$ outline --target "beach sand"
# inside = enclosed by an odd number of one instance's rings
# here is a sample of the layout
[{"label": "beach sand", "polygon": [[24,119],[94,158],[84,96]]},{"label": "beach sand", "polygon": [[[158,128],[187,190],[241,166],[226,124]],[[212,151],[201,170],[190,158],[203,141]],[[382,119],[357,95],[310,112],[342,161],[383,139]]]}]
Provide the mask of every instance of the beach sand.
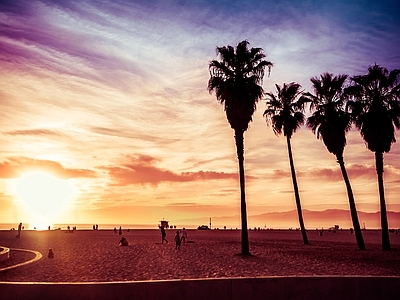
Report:
[{"label": "beach sand", "polygon": [[[50,231],[22,231],[20,240],[15,238],[15,231],[0,231],[0,246],[33,250],[41,252],[44,258],[34,263],[4,272],[0,272],[0,281],[25,282],[87,282],[156,280],[238,277],[332,275],[391,276],[400,276],[400,234],[390,233],[392,251],[381,251],[381,231],[363,230],[367,251],[358,251],[354,235],[347,230],[334,232],[325,231],[321,237],[318,231],[308,231],[310,246],[303,245],[300,231],[276,230],[249,231],[250,251],[253,256],[245,257],[237,254],[241,251],[240,230],[214,230],[208,231],[188,230],[188,242],[182,245],[180,250],[176,250],[173,240],[175,230],[167,230],[168,244],[161,244],[161,235],[159,230],[132,230],[127,233],[124,229],[123,236],[130,242],[128,247],[116,246],[121,237],[110,230],[78,230],[73,233],[67,233],[63,230]],[[0,264],[0,269],[10,265],[31,259],[35,255],[11,250],[11,256],[9,260]],[[47,257],[49,248],[53,248],[54,256],[53,260]]]}]

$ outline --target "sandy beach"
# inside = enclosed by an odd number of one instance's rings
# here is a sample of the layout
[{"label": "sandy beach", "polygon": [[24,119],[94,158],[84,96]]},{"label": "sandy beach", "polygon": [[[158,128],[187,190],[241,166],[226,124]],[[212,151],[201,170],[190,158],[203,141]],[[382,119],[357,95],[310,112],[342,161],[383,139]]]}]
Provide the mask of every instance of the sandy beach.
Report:
[{"label": "sandy beach", "polygon": [[[208,231],[188,230],[188,242],[182,245],[181,250],[176,250],[173,240],[174,230],[167,230],[168,244],[161,244],[161,236],[159,230],[138,230],[124,231],[123,235],[129,242],[129,247],[116,246],[121,237],[110,230],[78,230],[73,233],[67,233],[63,230],[50,231],[23,231],[19,240],[15,238],[15,231],[0,231],[0,246],[40,251],[44,257],[35,263],[0,273],[0,281],[23,282],[27,281],[40,282],[88,282],[185,279],[206,278],[325,275],[400,276],[400,234],[390,233],[392,251],[382,251],[380,231],[367,230],[363,232],[367,250],[363,251],[358,250],[354,236],[347,230],[334,232],[325,231],[321,237],[318,231],[308,231],[310,246],[303,245],[300,231],[277,230],[249,231],[251,257],[241,257],[240,252],[240,231],[232,230],[216,230]],[[12,250],[10,260],[0,263],[0,269],[33,258],[32,254]],[[48,248],[52,248],[55,256],[52,260],[47,257]]]}]

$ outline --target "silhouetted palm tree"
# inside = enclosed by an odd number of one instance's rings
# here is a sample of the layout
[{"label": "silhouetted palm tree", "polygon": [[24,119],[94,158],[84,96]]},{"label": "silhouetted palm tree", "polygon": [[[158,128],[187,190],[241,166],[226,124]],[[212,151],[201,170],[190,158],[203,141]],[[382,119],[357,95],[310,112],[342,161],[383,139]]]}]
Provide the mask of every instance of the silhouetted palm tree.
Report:
[{"label": "silhouetted palm tree", "polygon": [[321,78],[315,77],[310,79],[313,85],[315,95],[308,93],[304,94],[311,102],[310,109],[315,110],[312,115],[307,119],[307,125],[313,132],[317,134],[317,138],[322,138],[323,141],[329,152],[335,155],[340,166],[347,190],[351,216],[358,247],[361,251],[365,249],[365,245],[360,226],[354,198],[352,190],[345,166],[343,156],[344,148],[346,144],[346,133],[350,130],[352,125],[350,115],[344,109],[346,97],[344,91],[344,85],[348,76],[344,75],[333,76],[331,73],[324,73]]},{"label": "silhouetted palm tree", "polygon": [[348,89],[349,93],[355,97],[354,101],[349,101],[348,106],[354,117],[356,126],[359,129],[368,149],[375,153],[375,161],[379,188],[382,235],[382,244],[383,250],[390,250],[390,244],[384,191],[383,176],[384,167],[383,164],[383,152],[390,152],[391,144],[395,142],[395,128],[400,129],[400,70],[394,70],[389,73],[388,69],[375,65],[368,68],[368,74],[359,76],[355,76],[351,78],[355,84]]},{"label": "silhouetted palm tree", "polygon": [[256,108],[256,104],[263,94],[263,89],[261,85],[264,74],[265,67],[272,68],[272,63],[264,60],[265,55],[262,48],[248,48],[249,44],[246,40],[241,42],[236,46],[236,50],[231,46],[216,47],[217,56],[218,54],[222,61],[213,60],[209,63],[210,77],[208,84],[208,89],[210,93],[214,90],[216,94],[217,99],[224,107],[228,121],[235,134],[235,139],[239,164],[239,172],[241,195],[242,254],[249,255],[249,248],[247,224],[247,213],[245,195],[244,154],[244,133],[247,129],[249,123]]},{"label": "silhouetted palm tree", "polygon": [[276,97],[273,93],[266,93],[267,97],[267,108],[264,113],[267,119],[267,124],[269,121],[272,125],[273,130],[276,135],[284,134],[286,136],[289,159],[292,178],[294,189],[297,211],[304,244],[308,245],[309,243],[303,219],[300,199],[296,177],[291,146],[291,138],[294,132],[303,124],[305,119],[304,110],[304,103],[305,105],[304,97],[301,97],[302,92],[299,84],[293,82],[286,85],[285,83],[282,88],[278,85],[276,85],[277,93]]}]

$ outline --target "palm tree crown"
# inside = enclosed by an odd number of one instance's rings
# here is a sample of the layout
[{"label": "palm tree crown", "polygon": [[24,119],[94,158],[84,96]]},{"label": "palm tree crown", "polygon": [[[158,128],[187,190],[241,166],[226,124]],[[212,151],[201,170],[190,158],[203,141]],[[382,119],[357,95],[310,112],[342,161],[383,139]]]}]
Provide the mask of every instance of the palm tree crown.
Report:
[{"label": "palm tree crown", "polygon": [[355,76],[351,78],[354,81],[355,85],[349,88],[347,91],[355,97],[355,101],[349,101],[348,106],[355,119],[355,123],[367,145],[367,148],[373,152],[390,152],[391,144],[396,141],[395,136],[395,128],[400,129],[400,70],[394,70],[390,72],[385,68],[375,65],[368,68],[368,75]]},{"label": "palm tree crown", "polygon": [[346,144],[346,134],[351,128],[351,120],[350,116],[345,110],[345,105],[346,95],[343,93],[344,85],[348,76],[343,74],[343,75],[334,76],[330,73],[325,73],[321,75],[321,79],[315,77],[311,79],[314,89],[315,95],[308,93],[304,94],[311,101],[310,109],[315,110],[311,117],[308,118],[307,125],[313,132],[317,134],[317,137],[322,139],[329,152],[335,155],[342,155]]},{"label": "palm tree crown", "polygon": [[254,48],[248,49],[249,43],[247,40],[241,42],[237,45],[236,50],[231,46],[216,47],[216,50],[222,61],[212,60],[209,65],[210,75],[208,86],[209,92],[215,90],[217,100],[224,105],[228,121],[232,129],[246,131],[249,123],[256,108],[256,104],[261,98],[263,94],[263,89],[261,85],[264,74],[265,67],[271,68],[273,64],[271,62],[263,60],[266,57],[261,48]]},{"label": "palm tree crown", "polygon": [[288,84],[284,84],[283,87],[276,85],[277,95],[267,92],[267,108],[264,113],[268,120],[272,123],[272,127],[276,135],[284,134],[290,138],[297,129],[304,123],[305,117],[303,111],[304,111],[305,97],[299,97],[302,93],[301,86],[298,84],[293,82]]}]

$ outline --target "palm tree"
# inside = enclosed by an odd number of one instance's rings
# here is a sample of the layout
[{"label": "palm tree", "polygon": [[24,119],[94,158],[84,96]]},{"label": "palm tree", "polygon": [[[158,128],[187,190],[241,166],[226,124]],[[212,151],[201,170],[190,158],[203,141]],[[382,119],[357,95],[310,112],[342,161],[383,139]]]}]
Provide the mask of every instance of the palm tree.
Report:
[{"label": "palm tree", "polygon": [[302,93],[300,85],[293,82],[286,85],[285,83],[282,88],[278,85],[276,85],[277,93],[277,97],[272,93],[266,93],[267,97],[267,108],[264,113],[267,119],[267,123],[271,122],[273,130],[276,135],[284,134],[286,137],[289,159],[294,190],[298,216],[304,244],[308,245],[309,243],[303,219],[299,193],[298,188],[292,154],[291,143],[291,138],[294,132],[303,124],[305,119],[304,110],[304,103],[305,105],[304,97],[299,97]]},{"label": "palm tree", "polygon": [[234,134],[239,164],[239,172],[241,195],[241,213],[242,255],[250,255],[249,248],[247,224],[247,213],[245,195],[244,154],[244,132],[248,129],[248,125],[256,108],[256,104],[263,94],[263,89],[261,85],[264,74],[265,67],[268,67],[269,71],[273,64],[264,60],[265,55],[262,48],[248,48],[249,42],[245,40],[236,45],[236,50],[230,45],[216,48],[217,56],[218,54],[222,61],[213,60],[209,63],[210,77],[208,84],[208,92],[215,91],[217,99],[224,107],[229,124],[234,131]]},{"label": "palm tree", "polygon": [[357,243],[359,250],[365,250],[365,246],[359,222],[354,198],[352,190],[345,166],[343,154],[346,143],[346,134],[351,128],[352,122],[349,114],[344,109],[346,98],[344,91],[344,85],[348,76],[344,75],[334,76],[328,72],[321,75],[321,80],[317,77],[311,78],[315,95],[308,93],[304,94],[311,102],[310,109],[315,110],[311,116],[307,119],[307,125],[313,132],[317,134],[317,138],[321,138],[330,153],[334,154],[340,167],[347,190],[351,216]]},{"label": "palm tree", "polygon": [[375,160],[378,182],[380,201],[381,222],[382,236],[382,244],[383,250],[390,250],[390,245],[387,216],[384,192],[383,175],[384,168],[383,161],[383,152],[390,152],[391,144],[395,142],[395,128],[400,129],[400,70],[392,70],[390,73],[387,69],[376,65],[368,67],[368,74],[359,76],[355,76],[351,78],[355,85],[349,87],[349,93],[354,96],[354,101],[349,101],[348,106],[354,117],[356,126],[360,131],[361,135],[370,151],[375,152]]}]

